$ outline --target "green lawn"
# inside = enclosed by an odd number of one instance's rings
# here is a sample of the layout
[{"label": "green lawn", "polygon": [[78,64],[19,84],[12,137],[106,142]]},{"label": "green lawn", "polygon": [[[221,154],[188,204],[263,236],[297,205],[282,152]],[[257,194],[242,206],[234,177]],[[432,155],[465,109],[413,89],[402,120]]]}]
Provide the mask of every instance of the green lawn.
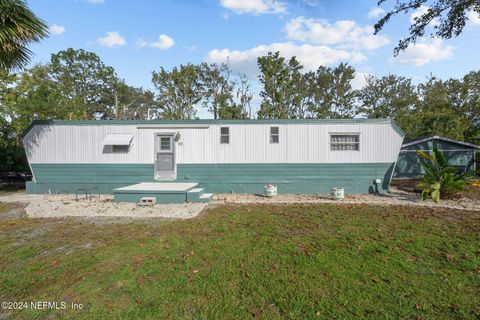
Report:
[{"label": "green lawn", "polygon": [[82,303],[84,310],[27,310],[12,312],[15,318],[51,317],[82,318],[128,318],[161,319],[167,318],[216,319],[469,319],[480,318],[480,213],[461,211],[400,207],[305,205],[276,206],[260,205],[256,206],[225,206],[209,209],[199,218],[183,221],[150,220],[142,223],[94,225],[80,220],[10,218],[0,223],[0,297],[2,301],[61,301]]}]

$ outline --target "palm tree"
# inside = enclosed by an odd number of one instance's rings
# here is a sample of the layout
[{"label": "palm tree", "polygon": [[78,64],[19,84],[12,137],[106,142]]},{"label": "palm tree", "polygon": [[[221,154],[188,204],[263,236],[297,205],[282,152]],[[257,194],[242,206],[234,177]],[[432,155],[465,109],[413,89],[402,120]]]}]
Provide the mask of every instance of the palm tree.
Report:
[{"label": "palm tree", "polygon": [[28,43],[37,42],[48,35],[47,25],[32,12],[27,6],[24,0],[0,0],[0,70],[9,70],[24,67],[28,62],[32,53],[27,47]]}]

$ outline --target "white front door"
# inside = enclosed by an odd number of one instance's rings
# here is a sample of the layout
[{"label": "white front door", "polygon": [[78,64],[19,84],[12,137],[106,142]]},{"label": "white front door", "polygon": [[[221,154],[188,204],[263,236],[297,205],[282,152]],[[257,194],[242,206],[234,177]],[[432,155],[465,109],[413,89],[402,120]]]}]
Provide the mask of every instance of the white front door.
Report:
[{"label": "white front door", "polygon": [[174,134],[156,134],[155,139],[155,180],[176,180],[176,168],[175,149]]}]

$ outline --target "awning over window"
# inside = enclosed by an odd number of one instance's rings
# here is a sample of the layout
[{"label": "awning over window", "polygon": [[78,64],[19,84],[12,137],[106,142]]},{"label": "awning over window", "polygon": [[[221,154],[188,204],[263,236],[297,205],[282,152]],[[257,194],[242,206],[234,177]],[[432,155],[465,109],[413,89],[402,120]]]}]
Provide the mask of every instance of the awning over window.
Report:
[{"label": "awning over window", "polygon": [[132,138],[133,140],[134,134],[109,134],[104,138],[103,143],[103,145],[130,145]]}]

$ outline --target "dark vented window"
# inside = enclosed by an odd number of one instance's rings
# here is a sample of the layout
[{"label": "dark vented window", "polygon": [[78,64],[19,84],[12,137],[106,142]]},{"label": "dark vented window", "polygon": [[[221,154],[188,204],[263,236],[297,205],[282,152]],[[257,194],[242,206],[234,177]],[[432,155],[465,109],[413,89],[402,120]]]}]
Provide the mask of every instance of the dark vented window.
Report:
[{"label": "dark vented window", "polygon": [[229,144],[229,127],[221,127],[220,143],[223,144]]},{"label": "dark vented window", "polygon": [[279,142],[279,127],[270,127],[270,143],[273,144],[278,144]]}]

